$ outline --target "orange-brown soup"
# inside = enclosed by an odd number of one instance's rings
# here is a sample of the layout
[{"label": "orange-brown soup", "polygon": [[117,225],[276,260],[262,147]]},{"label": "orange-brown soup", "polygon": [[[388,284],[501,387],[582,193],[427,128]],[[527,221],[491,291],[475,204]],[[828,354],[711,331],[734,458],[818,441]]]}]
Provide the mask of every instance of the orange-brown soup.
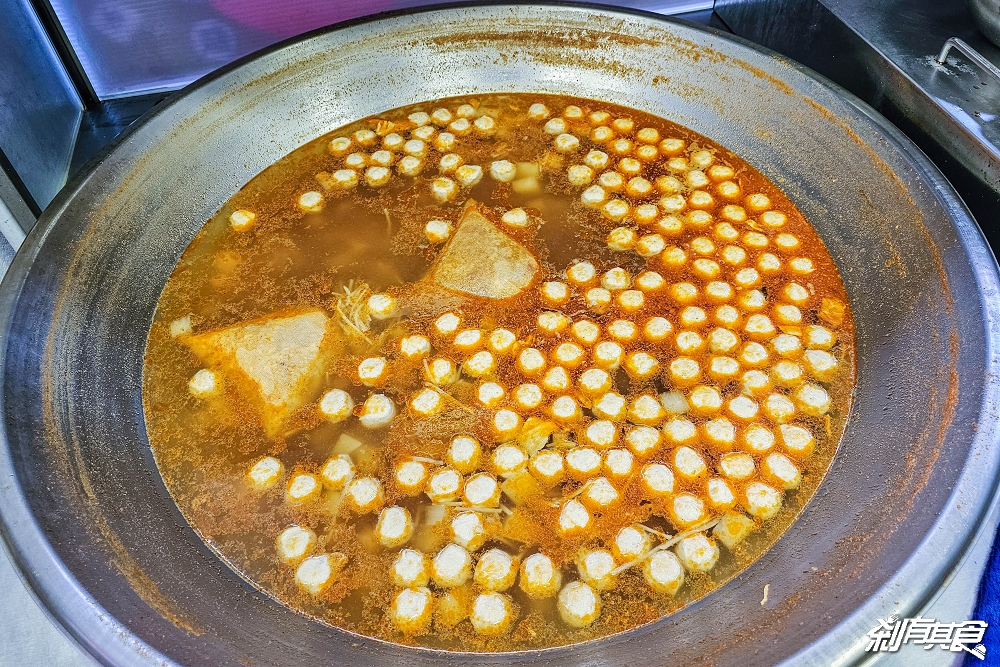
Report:
[{"label": "orange-brown soup", "polygon": [[815,230],[778,188],[735,154],[684,127],[630,108],[560,96],[518,94],[432,101],[367,118],[306,144],[254,178],[205,225],[180,260],[160,297],[145,356],[144,406],[150,440],[162,477],[185,517],[210,547],[247,580],[294,609],[331,625],[384,640],[447,649],[498,651],[544,648],[604,636],[654,621],[706,595],[752,563],[787,529],[827,473],[850,408],[855,369],[853,323],[838,270]]}]

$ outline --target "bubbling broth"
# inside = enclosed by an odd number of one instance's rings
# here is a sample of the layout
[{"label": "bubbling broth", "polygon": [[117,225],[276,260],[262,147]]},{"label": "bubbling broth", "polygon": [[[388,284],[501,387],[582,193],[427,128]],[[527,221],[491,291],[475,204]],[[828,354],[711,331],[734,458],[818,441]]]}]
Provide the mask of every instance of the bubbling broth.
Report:
[{"label": "bubbling broth", "polygon": [[818,234],[781,191],[737,155],[683,127],[632,109],[582,99],[518,94],[438,101],[386,112],[307,143],[253,179],[198,233],[166,284],[150,331],[145,360],[144,405],[150,442],[163,478],[183,514],[208,545],[247,580],[285,604],[330,625],[390,641],[454,650],[499,651],[543,648],[605,636],[654,621],[711,592],[760,557],[793,522],[828,470],[848,415],[854,380],[854,331],[842,281]]}]

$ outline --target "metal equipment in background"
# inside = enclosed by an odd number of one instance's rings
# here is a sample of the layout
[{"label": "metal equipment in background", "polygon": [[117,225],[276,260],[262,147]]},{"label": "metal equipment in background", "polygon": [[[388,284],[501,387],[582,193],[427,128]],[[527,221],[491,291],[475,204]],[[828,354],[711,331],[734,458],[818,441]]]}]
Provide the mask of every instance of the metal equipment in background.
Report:
[{"label": "metal equipment in background", "polygon": [[[716,0],[715,11],[736,34],[775,50],[816,70],[865,100],[906,133],[931,158],[965,199],[995,251],[1000,245],[1000,79],[995,72],[1000,65],[1000,49],[985,36],[974,18],[989,15],[998,20],[997,2],[921,0]],[[946,62],[937,61],[947,43],[955,37],[963,46],[948,51]]]},{"label": "metal equipment in background", "polygon": [[980,31],[996,45],[1000,47],[1000,5],[994,0],[969,0],[969,8],[979,27]]},{"label": "metal equipment in background", "polygon": [[44,26],[31,6],[21,0],[0,0],[0,23],[3,27],[0,43],[0,234],[0,255],[17,248],[41,211],[65,183],[83,110],[83,105]]}]

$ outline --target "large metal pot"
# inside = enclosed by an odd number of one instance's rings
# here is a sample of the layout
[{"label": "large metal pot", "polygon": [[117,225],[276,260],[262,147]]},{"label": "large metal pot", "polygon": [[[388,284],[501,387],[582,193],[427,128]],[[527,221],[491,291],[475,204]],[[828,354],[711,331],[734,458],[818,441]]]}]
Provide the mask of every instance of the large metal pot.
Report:
[{"label": "large metal pot", "polygon": [[[5,540],[42,603],[84,648],[107,665],[266,665],[321,664],[412,665],[435,663],[810,665],[850,664],[862,656],[866,631],[890,613],[914,614],[928,601],[961,557],[994,496],[1000,453],[996,445],[999,365],[995,348],[1000,322],[997,266],[971,217],[940,174],[906,138],[863,104],[794,64],[729,37],[654,16],[586,7],[521,5],[453,8],[362,22],[308,36],[212,76],[160,108],[58,197],[29,236],[0,288],[3,442],[0,448],[0,502]],[[797,523],[761,560],[711,596],[645,628],[585,644],[537,652],[486,656],[444,655],[349,635],[292,612],[253,588],[213,555],[186,525],[158,476],[145,435],[140,397],[143,349],[156,300],[177,259],[206,219],[250,178],[295,147],[348,121],[396,106],[443,96],[497,91],[549,91],[624,103],[685,124],[737,152],[778,183],[815,224],[843,273],[856,318],[859,362],[855,407],[832,471]],[[770,603],[760,605],[764,584],[770,584]]]}]

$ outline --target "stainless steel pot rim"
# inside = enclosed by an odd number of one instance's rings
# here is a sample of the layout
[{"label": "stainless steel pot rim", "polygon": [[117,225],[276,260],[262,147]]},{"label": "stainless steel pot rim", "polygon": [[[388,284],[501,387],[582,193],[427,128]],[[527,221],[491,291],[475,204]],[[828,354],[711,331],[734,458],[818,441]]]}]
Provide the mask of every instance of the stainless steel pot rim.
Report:
[{"label": "stainless steel pot rim", "polygon": [[[839,624],[835,630],[782,664],[838,665],[855,663],[863,657],[864,633],[873,625],[874,619],[895,612],[916,613],[932,599],[940,585],[961,560],[968,545],[976,538],[976,528],[996,502],[997,479],[995,473],[1000,466],[995,423],[979,423],[969,459],[979,456],[975,469],[967,465],[947,505],[950,509],[937,518],[935,526],[903,566],[876,595]],[[0,449],[0,514],[3,537],[31,590],[66,633],[103,664],[176,664],[131,633],[126,626],[103,611],[60,560],[21,493],[5,430]],[[1000,280],[995,259],[976,224],[949,184],[933,165],[902,133],[860,100],[804,67],[780,58],[781,65],[814,85],[846,100],[857,114],[857,120],[877,128],[883,138],[920,168],[941,205],[949,212],[974,271],[984,311],[988,314],[985,333],[990,365],[982,370],[986,377],[1000,377],[1000,357],[995,348],[1000,329]],[[56,220],[93,173],[94,168],[113,154],[115,147],[143,130],[150,119],[173,110],[181,110],[194,93],[237,73],[242,67],[287,47],[360,24],[369,24],[415,13],[425,15],[462,9],[475,12],[478,4],[463,3],[381,15],[324,28],[255,53],[196,82],[145,116],[66,188],[46,210],[16,256],[0,288],[0,330],[5,351],[11,343],[9,326],[24,281]],[[544,3],[559,11],[603,13],[685,25],[760,52],[770,52],[746,41],[706,28],[644,12],[570,3]],[[979,413],[994,414],[1000,405],[1000,384],[988,382]],[[593,641],[620,641],[643,634],[645,627],[634,632]],[[846,636],[858,638],[849,651],[843,651]],[[492,658],[482,654],[463,654],[483,663]],[[30,567],[23,553],[32,555]]]}]

